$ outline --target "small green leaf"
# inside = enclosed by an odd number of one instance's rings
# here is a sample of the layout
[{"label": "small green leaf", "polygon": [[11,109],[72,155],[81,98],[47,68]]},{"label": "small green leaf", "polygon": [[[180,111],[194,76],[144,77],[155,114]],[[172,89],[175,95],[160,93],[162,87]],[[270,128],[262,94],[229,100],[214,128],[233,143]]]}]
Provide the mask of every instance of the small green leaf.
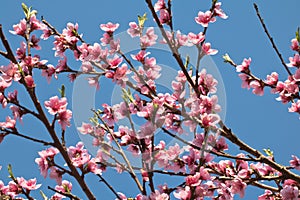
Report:
[{"label": "small green leaf", "polygon": [[37,10],[32,10],[30,13],[30,17],[34,15],[37,15]]},{"label": "small green leaf", "polygon": [[226,53],[227,54],[223,55],[224,62],[227,63],[233,63],[233,62],[229,55]]},{"label": "small green leaf", "polygon": [[300,33],[300,28],[299,26],[296,32],[296,38],[299,43],[300,43],[300,36],[298,35],[300,35],[299,31]]},{"label": "small green leaf", "polygon": [[42,190],[40,190],[40,193],[44,200],[48,200],[48,197],[44,194]]},{"label": "small green leaf", "polygon": [[22,8],[26,17],[27,17],[28,12],[28,8],[26,4],[24,3],[22,3]]},{"label": "small green leaf", "polygon": [[267,155],[268,156],[274,157],[273,156],[273,151],[270,150],[270,148],[266,149],[263,149],[263,150]]},{"label": "small green leaf", "polygon": [[63,85],[62,85],[60,90],[59,88],[59,90],[61,97],[65,97],[65,86]]},{"label": "small green leaf", "polygon": [[190,58],[187,54],[185,65],[186,70],[187,69],[190,61]]},{"label": "small green leaf", "polygon": [[13,176],[12,167],[10,163],[7,168],[8,168],[9,178],[14,179],[14,174]]},{"label": "small green leaf", "polygon": [[144,24],[147,19],[146,14],[146,12],[143,16],[139,16],[138,14],[138,19],[139,27],[144,27]]}]

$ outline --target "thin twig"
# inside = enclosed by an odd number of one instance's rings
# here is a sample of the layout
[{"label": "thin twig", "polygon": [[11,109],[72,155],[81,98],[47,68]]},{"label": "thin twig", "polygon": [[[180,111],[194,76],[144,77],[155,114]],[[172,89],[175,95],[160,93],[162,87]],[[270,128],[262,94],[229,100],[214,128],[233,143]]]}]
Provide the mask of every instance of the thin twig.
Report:
[{"label": "thin twig", "polygon": [[267,28],[262,17],[261,17],[257,4],[253,3],[255,4],[253,4],[256,11],[256,13],[265,32],[272,45],[272,46],[276,52],[281,62],[285,69],[291,77],[293,75],[288,68],[288,67],[284,61],[284,60],[276,45]]},{"label": "thin twig", "polygon": [[18,136],[31,141],[35,142],[40,143],[46,146],[55,146],[55,144],[54,143],[46,142],[46,141],[34,138],[31,137],[20,133],[17,131],[10,131],[6,129],[0,131],[6,134],[10,134]]},{"label": "thin twig", "polygon": [[115,195],[117,199],[122,200],[122,199],[111,185],[99,174],[98,175],[99,179],[100,177],[100,181],[104,183]]},{"label": "thin twig", "polygon": [[65,193],[57,190],[49,186],[48,185],[48,189],[60,194],[65,196],[69,198],[71,200],[80,200],[80,198],[70,193]]}]

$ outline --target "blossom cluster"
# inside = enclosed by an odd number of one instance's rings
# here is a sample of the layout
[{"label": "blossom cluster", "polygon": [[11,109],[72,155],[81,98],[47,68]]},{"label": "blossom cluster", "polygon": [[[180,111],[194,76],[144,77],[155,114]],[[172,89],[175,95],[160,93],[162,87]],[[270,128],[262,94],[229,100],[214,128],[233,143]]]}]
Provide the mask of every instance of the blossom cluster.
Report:
[{"label": "blossom cluster", "polygon": [[[171,1],[157,0],[155,4],[147,2],[162,32],[161,39],[153,27],[145,28],[146,16],[140,17],[137,22],[130,22],[127,32],[131,37],[139,39],[140,48],[129,56],[123,53],[120,39],[116,38],[115,34],[119,27],[118,23],[108,22],[100,25],[103,34],[99,41],[92,44],[85,42],[82,34],[78,34],[79,24],[68,23],[61,33],[44,20],[40,21],[36,18],[35,12],[23,5],[26,17],[13,27],[11,33],[22,37],[26,41],[21,43],[8,65],[0,67],[0,102],[5,109],[9,103],[13,117],[7,116],[5,122],[0,122],[0,144],[6,135],[13,134],[51,147],[38,152],[39,157],[35,161],[43,177],[56,180],[57,185],[52,190],[56,192],[50,199],[56,200],[65,198],[78,199],[72,192],[73,184],[64,178],[72,175],[90,200],[95,199],[85,183],[85,175],[92,174],[100,178],[119,199],[128,199],[126,194],[114,190],[102,177],[108,167],[115,168],[118,173],[128,172],[140,190],[134,199],[141,200],[166,200],[173,198],[184,200],[220,199],[232,200],[237,195],[243,198],[248,185],[253,185],[266,190],[258,199],[262,200],[279,199],[298,199],[300,186],[290,169],[300,170],[300,159],[294,154],[288,166],[279,168],[272,153],[268,152],[268,156],[264,156],[255,151],[250,151],[223,123],[219,115],[221,107],[218,103],[217,89],[218,81],[198,64],[195,69],[190,68],[189,63],[184,65],[179,53],[181,47],[195,47],[198,52],[198,63],[204,56],[217,54],[219,50],[211,48],[211,43],[206,42],[206,28],[219,18],[225,19],[229,18],[221,8],[221,2],[213,1],[211,9],[204,12],[200,11],[193,21],[202,27],[203,31],[198,33],[190,32],[185,35],[179,30],[173,30]],[[87,75],[89,85],[100,89],[99,78],[104,77],[123,88],[123,101],[114,105],[102,104],[102,109],[93,110],[94,114],[89,123],[85,122],[76,130],[93,138],[93,146],[99,149],[93,158],[81,141],[74,146],[66,145],[65,133],[71,125],[72,111],[67,109],[68,103],[62,88],[61,97],[53,96],[44,102],[44,107],[39,103],[35,89],[38,85],[34,80],[34,70],[40,70],[49,84],[52,77],[57,78],[60,73],[68,73],[71,82],[81,75]],[[277,99],[283,103],[291,102],[290,112],[300,113],[299,86],[300,78],[299,35],[292,42],[291,47],[295,54],[286,66],[295,71],[283,82],[278,80],[278,75],[275,71],[264,80],[255,77],[250,71],[251,58],[246,59],[238,66],[226,55],[224,60],[233,65],[241,78],[243,88],[252,88],[254,94],[263,95],[265,87],[270,87],[272,92],[280,95]],[[160,38],[163,44],[168,45],[179,66],[177,75],[170,85],[170,93],[158,90],[157,82],[163,70],[157,59],[151,55],[151,47],[157,43]],[[12,181],[6,185],[0,180],[0,196],[22,199],[21,195],[32,198],[30,192],[41,187],[35,179],[26,180],[22,177],[15,178],[10,173]],[[17,120],[21,121],[25,114],[32,115],[42,121],[54,142],[42,141],[20,133],[16,124]],[[32,56],[31,49],[40,50],[40,39],[46,40],[51,37],[54,39],[54,54],[59,60],[57,65],[48,64],[48,60],[42,60],[39,55]],[[5,92],[15,81],[23,85],[34,103],[37,111],[31,111],[18,100],[18,92]],[[176,185],[172,183],[154,184],[153,177],[155,173],[173,176],[179,176],[182,183]],[[75,58],[81,65],[80,70],[74,70],[68,67],[66,51],[71,51]],[[245,151],[236,155],[228,153],[229,141]],[[134,166],[128,159],[125,150],[141,161],[141,166]],[[167,136],[179,140],[174,144],[167,144]],[[135,126],[132,118],[138,118],[141,122],[140,128]],[[277,188],[266,185],[264,181],[276,182]],[[182,139],[184,135],[194,136],[190,141]],[[49,112],[52,122],[48,120],[43,108]],[[128,120],[130,125],[120,124],[123,119]],[[35,36],[36,31],[42,31],[41,37]],[[58,130],[61,130],[61,139],[58,139]],[[54,126],[57,121],[61,129]],[[139,177],[135,171],[140,171]],[[169,26],[169,31],[164,29]]]}]

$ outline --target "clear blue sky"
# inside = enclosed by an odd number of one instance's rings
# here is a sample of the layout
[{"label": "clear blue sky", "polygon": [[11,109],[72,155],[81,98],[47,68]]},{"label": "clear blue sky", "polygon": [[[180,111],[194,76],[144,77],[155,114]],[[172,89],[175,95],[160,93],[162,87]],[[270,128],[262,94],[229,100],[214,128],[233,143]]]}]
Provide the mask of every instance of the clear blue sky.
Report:
[{"label": "clear blue sky", "polygon": [[[299,145],[299,131],[300,125],[299,116],[287,112],[288,106],[276,101],[276,95],[269,94],[269,90],[265,91],[266,95],[262,97],[255,96],[251,92],[240,88],[241,82],[234,69],[222,61],[222,55],[228,53],[238,64],[245,58],[252,57],[252,63],[251,68],[258,77],[264,78],[274,70],[280,74],[279,79],[284,80],[286,73],[281,65],[263,31],[253,8],[253,2],[257,3],[268,27],[286,62],[293,53],[290,49],[290,41],[294,36],[296,28],[300,26],[299,15],[300,2],[296,0],[267,2],[262,0],[258,1],[232,1],[224,0],[222,7],[229,17],[227,20],[218,19],[216,23],[210,25],[207,35],[207,41],[211,42],[214,48],[218,49],[219,53],[212,57],[221,73],[226,90],[227,104],[226,124],[242,139],[257,149],[270,148],[274,151],[276,160],[287,165],[291,154],[300,156]],[[98,25],[109,21],[121,23],[117,33],[127,30],[129,21],[136,21],[137,16],[147,12],[149,17],[148,26],[155,25],[152,21],[144,1],[128,1],[124,0],[106,1],[62,1],[56,0],[48,1],[44,0],[36,1],[23,1],[38,11],[38,18],[42,16],[61,31],[65,26],[67,22],[77,22],[79,26],[79,33],[83,33],[85,41],[90,43],[99,42],[102,33]],[[34,161],[37,156],[36,152],[42,150],[42,146],[10,136],[0,146],[0,165],[4,166],[0,173],[0,178],[7,183],[7,175],[6,167],[8,163],[12,163],[16,176],[24,176],[28,179],[37,176],[39,183],[49,183],[54,186],[54,181],[45,181],[39,174],[38,168]],[[206,11],[209,7],[210,1],[189,0],[189,1],[173,1],[175,28],[184,33],[202,31],[202,27],[193,22],[199,10]],[[19,38],[10,34],[7,30],[12,30],[12,25],[18,23],[23,16],[21,5],[21,1],[13,0],[2,0],[0,8],[0,22],[13,48],[17,48],[20,42]],[[135,195],[137,190],[125,181],[130,177],[118,176],[113,171],[103,175],[119,190],[130,195]],[[61,82],[52,82],[54,86],[50,89],[45,81],[41,81],[38,91],[40,99],[44,100],[56,94]],[[97,183],[96,179],[91,178],[93,191],[99,199],[112,199],[112,195],[102,183]],[[31,118],[24,118],[24,124],[29,123],[23,130],[29,134],[43,137],[45,130],[38,124],[33,124]],[[55,64],[56,60],[50,42],[42,42],[43,54],[44,58]],[[68,143],[74,145],[79,140],[74,123],[67,133]],[[263,191],[252,191],[246,193],[245,199],[252,199]],[[96,99],[101,99],[102,95],[106,93],[105,87],[101,86],[102,91],[98,92]],[[7,112],[0,110],[0,121],[4,120]],[[72,85],[67,84],[68,94],[70,98],[72,93]],[[81,65],[76,62],[70,62],[75,69]],[[4,58],[0,57],[0,65],[5,64]],[[62,74],[60,81],[68,80]],[[159,63],[167,64],[169,60],[163,60]],[[41,188],[46,192],[46,187]]]}]

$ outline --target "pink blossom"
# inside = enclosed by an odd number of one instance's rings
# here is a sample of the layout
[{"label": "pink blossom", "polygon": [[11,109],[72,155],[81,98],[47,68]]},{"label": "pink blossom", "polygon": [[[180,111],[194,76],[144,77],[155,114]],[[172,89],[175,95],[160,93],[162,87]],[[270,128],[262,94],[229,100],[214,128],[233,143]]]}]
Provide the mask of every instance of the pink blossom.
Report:
[{"label": "pink blossom", "polygon": [[41,39],[46,40],[52,35],[52,31],[46,27],[43,29],[43,33],[40,37]]},{"label": "pink blossom", "polygon": [[6,108],[7,104],[7,100],[3,94],[4,93],[0,92],[0,103],[2,104],[2,108]]},{"label": "pink blossom", "polygon": [[12,197],[14,197],[20,193],[20,189],[18,185],[13,181],[10,181],[8,184],[7,188],[7,192],[6,194]]},{"label": "pink blossom", "polygon": [[234,194],[239,194],[241,199],[242,197],[243,199],[245,192],[245,190],[247,186],[247,184],[243,182],[240,178],[236,178],[232,181],[230,181],[231,188],[231,192]]},{"label": "pink blossom", "polygon": [[205,113],[201,115],[202,125],[207,128],[210,127],[215,127],[216,125],[220,120],[220,119],[219,115],[215,114],[209,114]]},{"label": "pink blossom", "polygon": [[52,75],[54,74],[54,77],[57,78],[56,71],[55,67],[53,65],[49,64],[48,66],[47,64],[47,69],[43,69],[42,72],[42,76],[46,77],[48,83],[50,83]]},{"label": "pink blossom", "polygon": [[116,119],[115,118],[112,107],[107,104],[102,104],[103,109],[104,107],[103,113],[104,113],[102,117],[104,119],[108,126],[110,126],[110,127],[114,125]]},{"label": "pink blossom", "polygon": [[62,57],[64,58],[59,60],[57,65],[56,68],[56,72],[60,72],[66,70],[68,68],[67,65],[67,57],[65,56]]},{"label": "pink blossom", "polygon": [[295,51],[299,51],[299,43],[297,39],[295,38],[291,40],[292,45],[291,43],[291,49]]},{"label": "pink blossom", "polygon": [[169,161],[173,161],[174,160],[180,155],[182,151],[179,145],[177,144],[173,145],[175,146],[170,146],[168,150],[163,150],[159,151],[155,157],[157,160],[159,166],[162,167],[166,167],[168,165]]},{"label": "pink blossom", "polygon": [[112,54],[120,50],[120,39],[116,39],[118,40],[111,40],[109,44],[110,44],[110,51],[108,51]]},{"label": "pink blossom", "polygon": [[35,30],[41,30],[45,29],[46,26],[38,20],[37,20],[35,15],[32,15],[29,20],[30,26],[30,32],[34,31]]},{"label": "pink blossom", "polygon": [[166,24],[164,23],[168,24],[170,21],[170,15],[167,9],[162,9],[160,10],[159,19],[161,24]]},{"label": "pink blossom", "polygon": [[89,85],[92,86],[96,87],[96,88],[98,91],[100,87],[99,82],[99,77],[97,76],[93,76],[95,77],[89,77],[87,78],[88,82]]},{"label": "pink blossom", "polygon": [[294,169],[300,170],[300,159],[296,156],[292,155],[293,160],[289,160],[291,161],[289,162],[291,167],[296,168]]},{"label": "pink blossom", "polygon": [[194,175],[190,175],[185,178],[186,184],[189,186],[194,186],[192,187],[200,185],[201,181],[200,177],[200,173],[198,172],[197,171]]},{"label": "pink blossom", "polygon": [[155,28],[151,27],[147,29],[146,34],[141,37],[140,36],[140,41],[142,49],[144,49],[150,46],[153,46],[155,44],[158,37],[159,36],[155,34],[154,29]]},{"label": "pink blossom", "polygon": [[128,80],[127,74],[131,72],[127,70],[128,67],[126,63],[125,62],[122,66],[117,68],[113,76],[113,82],[115,82],[119,85],[124,88],[126,84],[126,83]]},{"label": "pink blossom", "polygon": [[101,30],[102,30],[110,34],[112,34],[119,26],[119,24],[118,23],[114,24],[110,22],[106,23],[108,24],[101,24],[100,26]]},{"label": "pink blossom", "polygon": [[177,44],[178,48],[181,46],[191,46],[193,45],[189,43],[188,36],[183,34],[178,30],[176,33]]},{"label": "pink blossom", "polygon": [[[65,194],[71,193],[72,189],[72,183],[66,180],[64,180],[60,183],[62,184],[60,185],[55,186],[55,190],[60,191],[58,192],[67,193]],[[65,198],[65,196],[59,193],[54,194],[58,197],[63,198]]]},{"label": "pink blossom", "polygon": [[23,113],[21,109],[17,106],[11,105],[10,108],[13,114],[15,120],[19,119],[20,122],[22,122],[22,117]]},{"label": "pink blossom", "polygon": [[68,104],[67,101],[66,97],[62,97],[60,100],[58,96],[54,96],[49,99],[49,101],[45,101],[45,103],[44,104],[50,114],[53,115],[57,114],[58,112],[62,112],[66,110],[67,104]]},{"label": "pink blossom", "polygon": [[202,46],[202,52],[206,55],[214,55],[218,53],[218,50],[214,49],[211,49],[211,44],[209,43],[204,43]]},{"label": "pink blossom", "polygon": [[295,67],[299,68],[300,66],[300,55],[299,54],[295,54],[294,57],[290,57],[289,60],[291,62],[286,65],[289,67]]},{"label": "pink blossom", "polygon": [[270,85],[276,85],[278,81],[278,74],[276,72],[272,72],[271,75],[267,75],[267,80],[265,82]]},{"label": "pink blossom", "polygon": [[188,34],[188,38],[191,43],[195,45],[199,45],[200,43],[204,41],[205,37],[205,34],[204,36],[202,32],[198,33],[200,34],[195,34],[191,32]]},{"label": "pink blossom", "polygon": [[280,190],[281,197],[282,195],[282,200],[298,200],[299,192],[299,191],[298,187],[291,185],[285,185],[281,191]]},{"label": "pink blossom", "polygon": [[22,41],[19,48],[18,48],[16,52],[17,56],[17,58],[21,60],[25,58],[26,56],[26,43]]},{"label": "pink blossom", "polygon": [[113,39],[108,33],[104,33],[102,38],[100,40],[102,43],[101,42],[102,46],[106,46],[106,45],[110,44],[110,43]]},{"label": "pink blossom", "polygon": [[218,186],[218,187],[217,191],[219,195],[218,194],[218,199],[221,200],[233,200],[233,195],[230,188],[226,185],[224,183],[220,183]]},{"label": "pink blossom", "polygon": [[157,0],[157,1],[154,6],[154,8],[156,12],[162,9],[165,9],[166,8],[165,3],[165,1],[163,0]]},{"label": "pink blossom", "polygon": [[274,196],[273,198],[273,193],[269,190],[265,190],[265,193],[259,196],[258,199],[259,200],[275,200]]},{"label": "pink blossom", "polygon": [[26,84],[28,88],[34,88],[36,86],[34,82],[33,77],[29,75],[27,75],[24,79]]},{"label": "pink blossom", "polygon": [[250,89],[250,87],[251,77],[249,75],[245,74],[239,74],[239,76],[242,80],[242,88],[245,88]]},{"label": "pink blossom", "polygon": [[38,42],[41,40],[34,35],[31,36],[30,45],[31,47],[36,49],[39,50],[42,48],[38,45]]},{"label": "pink blossom", "polygon": [[227,19],[228,17],[221,8],[222,3],[221,2],[217,2],[215,5],[214,10],[215,15],[219,16],[220,18]]},{"label": "pink blossom", "polygon": [[142,63],[144,63],[146,56],[150,54],[150,52],[146,52],[145,50],[143,50],[139,51],[136,55],[132,54],[131,55],[132,59],[136,60]]},{"label": "pink blossom", "polygon": [[48,164],[48,160],[53,160],[55,155],[59,152],[57,148],[52,147],[50,148],[37,153],[40,155],[40,158],[36,158],[35,161],[38,165],[40,169],[40,171],[43,177],[46,178],[48,171],[48,170],[50,166]]},{"label": "pink blossom", "polygon": [[83,148],[85,147],[84,146],[82,142],[78,142],[76,146],[77,147],[71,146],[68,149],[68,154],[72,162],[75,167],[81,167],[85,164],[89,162],[91,156],[89,155],[87,150]]},{"label": "pink blossom", "polygon": [[[8,85],[9,84],[10,84],[12,80],[17,81],[19,81],[21,78],[21,76],[19,72],[18,65],[11,63],[10,63],[6,66],[1,66],[0,69],[1,73],[2,71],[2,76],[0,76],[0,78],[6,81]],[[1,82],[0,84],[1,86]]]},{"label": "pink blossom", "polygon": [[1,127],[9,129],[15,129],[16,120],[12,119],[8,116],[6,118],[6,122],[0,122],[0,127]]},{"label": "pink blossom", "polygon": [[22,176],[21,178],[17,178],[18,184],[23,188],[27,190],[35,190],[39,188],[40,188],[41,184],[36,184],[36,180],[37,182],[36,178],[28,180],[29,181],[25,180]]},{"label": "pink blossom", "polygon": [[191,197],[191,190],[189,186],[185,186],[185,188],[181,188],[177,189],[177,191],[173,193],[175,198],[182,200],[189,200]]},{"label": "pink blossom", "polygon": [[88,134],[90,134],[94,132],[93,126],[91,124],[82,122],[82,126],[77,128],[78,131],[85,135]]},{"label": "pink blossom", "polygon": [[262,96],[264,93],[264,89],[263,91],[264,87],[263,84],[258,81],[254,80],[250,82],[250,87],[254,89],[253,90],[252,92],[257,95]]},{"label": "pink blossom", "polygon": [[70,127],[71,123],[70,125],[70,121],[72,117],[72,111],[68,110],[64,110],[64,111],[59,112],[57,117],[58,121],[58,122],[61,126],[64,131],[66,128],[66,126]]},{"label": "pink blossom", "polygon": [[100,166],[102,165],[97,164],[101,161],[100,160],[99,158],[92,158],[92,159],[88,161],[87,168],[89,171],[95,174],[99,174],[101,175],[103,171],[103,167]]},{"label": "pink blossom", "polygon": [[195,21],[199,24],[203,26],[203,27],[207,27],[209,23],[212,23],[216,21],[216,18],[212,16],[212,15],[211,11],[207,11],[204,13],[200,11],[199,12],[197,17],[195,17]]},{"label": "pink blossom", "polygon": [[123,60],[123,58],[122,57],[118,57],[116,54],[112,59],[108,59],[108,64],[109,64],[111,68],[117,68]]},{"label": "pink blossom", "polygon": [[94,43],[94,45],[89,45],[88,48],[88,60],[97,61],[99,60],[102,50],[100,44],[98,43]]},{"label": "pink blossom", "polygon": [[290,105],[292,106],[288,109],[289,111],[290,112],[296,112],[300,113],[300,100],[297,100],[297,102],[294,102]]},{"label": "pink blossom", "polygon": [[293,76],[296,81],[300,81],[300,68],[298,69],[297,69],[294,75],[295,76]]},{"label": "pink blossom", "polygon": [[[80,53],[79,60],[84,61],[88,60],[89,56],[88,58],[89,54],[89,45],[87,43],[83,43],[79,46],[77,46],[77,50],[78,49]],[[78,58],[77,52],[75,57]]]},{"label": "pink blossom", "polygon": [[10,81],[6,81],[3,77],[4,76],[0,76],[0,92],[2,92],[12,84],[12,83],[11,79]]},{"label": "pink blossom", "polygon": [[129,25],[130,27],[127,31],[127,32],[132,38],[135,37],[140,36],[141,32],[141,31],[140,27],[135,23],[137,22],[130,22]]},{"label": "pink blossom", "polygon": [[[165,193],[161,193],[160,191],[156,190],[154,191],[156,192],[152,192],[150,196],[150,199],[148,200],[169,200],[169,195]],[[146,200],[145,198],[144,200]]]},{"label": "pink blossom", "polygon": [[13,25],[13,27],[14,31],[11,31],[9,32],[16,35],[25,36],[26,31],[27,27],[27,24],[25,19],[21,19],[19,24]]},{"label": "pink blossom", "polygon": [[241,65],[239,65],[236,67],[236,71],[239,72],[247,72],[245,73],[249,72],[249,67],[251,63],[251,58],[247,58],[249,59],[244,59]]}]

